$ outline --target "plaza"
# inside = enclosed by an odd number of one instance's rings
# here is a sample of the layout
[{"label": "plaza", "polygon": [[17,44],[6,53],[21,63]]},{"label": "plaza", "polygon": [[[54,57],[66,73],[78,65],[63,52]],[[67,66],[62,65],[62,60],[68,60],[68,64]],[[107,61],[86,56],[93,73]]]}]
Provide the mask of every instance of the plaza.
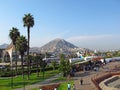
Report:
[{"label": "plaza", "polygon": [[[113,71],[112,70],[117,66],[119,67],[120,66],[120,62],[109,62],[111,63],[107,63],[102,69],[102,67],[98,70],[100,71],[85,71],[87,72],[80,71],[75,73],[75,77],[70,78],[74,81],[74,82],[76,89],[77,90],[99,90],[96,86],[92,81],[91,79],[93,78],[102,77],[100,76],[104,76],[108,73]],[[64,82],[55,82],[57,83],[51,82],[59,76],[58,74],[57,76],[55,76],[42,82],[32,85],[28,86],[26,86],[26,90],[30,90],[32,88],[36,88],[37,86],[37,88],[48,85],[52,85],[58,83],[58,84],[62,84]],[[80,80],[82,76],[83,80],[83,85],[80,85]],[[109,71],[106,72],[106,68],[107,68],[111,71],[107,72]],[[22,90],[22,88],[18,88],[20,89],[13,89],[16,90]],[[115,82],[117,83],[118,84],[119,84],[119,80]],[[112,83],[108,85],[112,85],[115,83]],[[100,89],[103,90],[105,89]]]}]

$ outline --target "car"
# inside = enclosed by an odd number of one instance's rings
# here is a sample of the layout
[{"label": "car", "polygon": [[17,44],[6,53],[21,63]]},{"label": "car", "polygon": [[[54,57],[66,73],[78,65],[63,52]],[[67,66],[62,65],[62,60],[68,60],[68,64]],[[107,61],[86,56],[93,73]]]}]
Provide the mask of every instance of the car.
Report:
[{"label": "car", "polygon": [[100,69],[98,67],[94,67],[94,71],[98,71]]},{"label": "car", "polygon": [[4,69],[6,67],[4,65],[0,65],[0,69]]}]

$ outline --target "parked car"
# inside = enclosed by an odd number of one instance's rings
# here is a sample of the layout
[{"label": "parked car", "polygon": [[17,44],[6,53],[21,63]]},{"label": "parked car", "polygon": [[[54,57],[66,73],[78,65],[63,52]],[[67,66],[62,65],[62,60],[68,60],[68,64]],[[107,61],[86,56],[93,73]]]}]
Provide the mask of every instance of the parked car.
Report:
[{"label": "parked car", "polygon": [[0,65],[0,69],[5,69],[5,66],[4,65]]}]

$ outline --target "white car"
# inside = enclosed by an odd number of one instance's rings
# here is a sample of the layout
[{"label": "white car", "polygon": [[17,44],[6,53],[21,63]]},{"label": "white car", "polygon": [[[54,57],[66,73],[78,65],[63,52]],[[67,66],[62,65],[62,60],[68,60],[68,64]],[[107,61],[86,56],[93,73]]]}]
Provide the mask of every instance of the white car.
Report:
[{"label": "white car", "polygon": [[0,65],[0,69],[4,69],[5,67],[6,66]]}]

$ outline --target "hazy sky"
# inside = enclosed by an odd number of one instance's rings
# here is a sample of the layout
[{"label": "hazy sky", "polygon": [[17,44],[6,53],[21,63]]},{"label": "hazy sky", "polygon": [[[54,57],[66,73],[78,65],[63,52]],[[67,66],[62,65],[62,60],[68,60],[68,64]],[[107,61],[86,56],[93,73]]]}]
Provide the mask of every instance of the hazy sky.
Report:
[{"label": "hazy sky", "polygon": [[27,35],[27,29],[23,27],[23,23],[22,19],[24,15],[25,14],[30,13],[34,16],[35,24],[33,28],[31,28],[31,32],[30,45],[32,47],[37,46],[39,47],[56,38],[61,38],[66,40],[80,47],[88,48],[93,49],[120,49],[120,0],[0,0],[0,44],[6,43],[10,43],[11,41],[8,35],[9,35],[9,30],[13,27],[17,27],[22,35],[28,36]]}]

